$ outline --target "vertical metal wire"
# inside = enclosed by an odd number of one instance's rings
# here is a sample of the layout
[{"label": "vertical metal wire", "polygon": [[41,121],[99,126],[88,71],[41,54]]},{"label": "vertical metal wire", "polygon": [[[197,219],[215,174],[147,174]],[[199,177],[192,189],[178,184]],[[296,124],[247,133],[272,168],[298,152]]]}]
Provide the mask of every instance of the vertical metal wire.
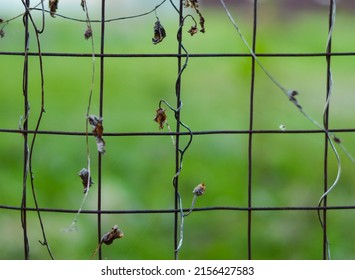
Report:
[{"label": "vertical metal wire", "polygon": [[[28,130],[28,113],[29,109],[28,92],[28,55],[29,33],[29,16],[28,11],[26,11],[23,18],[25,28],[24,53],[23,83],[24,110],[22,129],[23,129],[24,142],[23,165],[23,188],[22,192],[21,213],[21,221],[23,230],[24,244],[24,257],[27,261],[29,258],[29,245],[27,231],[27,212],[26,208],[27,204],[27,194],[26,196],[27,188],[28,162],[29,155],[28,146],[28,135],[26,131]],[[30,0],[26,0],[27,8],[30,4]]]},{"label": "vertical metal wire", "polygon": [[[323,211],[323,259],[327,259],[329,257],[328,254],[329,247],[327,235],[327,209],[326,211],[327,204],[327,196],[325,196],[323,200],[323,206],[325,207]],[[327,70],[326,100],[328,100],[331,89],[331,58],[332,44],[332,40],[331,35],[327,45],[326,56]],[[329,142],[328,135],[325,135],[324,156],[324,181],[323,179],[324,188],[323,192],[326,193],[328,190],[328,156]],[[329,23],[328,32],[330,32],[333,25],[333,11],[334,7],[333,4],[333,0],[330,0],[329,11]],[[329,128],[329,107],[330,103],[328,103],[324,113],[324,127],[327,132]]]},{"label": "vertical metal wire", "polygon": [[[105,0],[102,0],[101,15],[101,24],[100,55],[101,53],[100,62],[100,90],[99,111],[100,117],[103,117],[104,89],[104,58],[105,48],[104,50],[105,44],[105,12],[106,14],[105,5]],[[102,197],[101,198],[102,191],[102,154],[98,151],[98,203],[97,201],[98,214],[97,219],[98,217],[98,243],[101,243],[102,229],[101,230],[102,223],[101,209]],[[100,261],[102,258],[102,250],[100,245],[98,254]]]},{"label": "vertical metal wire", "polygon": [[[250,134],[249,132],[248,149],[248,210],[248,260],[252,259],[252,210],[251,211],[252,203],[252,169],[253,163],[252,159],[253,153],[252,154],[253,148],[253,135],[254,111],[254,102],[255,80],[255,65],[256,65],[254,56],[252,58],[251,76],[250,95],[250,101],[249,124],[249,128]],[[253,28],[252,49],[255,54],[256,46],[257,21],[257,0],[254,0],[253,15]]]},{"label": "vertical metal wire", "polygon": [[[175,211],[174,216],[174,258],[178,260],[178,255],[179,231],[179,204],[179,176],[175,176],[173,183],[175,192],[174,195],[174,207]],[[177,35],[178,43],[177,69],[178,77],[176,83],[176,108],[181,108],[181,75],[180,75],[182,68],[182,56],[181,58],[182,50],[182,29],[180,27]],[[175,141],[175,173],[178,174],[181,165],[180,160],[180,138],[179,134],[180,130],[180,109],[175,111],[176,125],[176,133],[177,133]],[[183,0],[180,0],[179,7],[179,26],[182,26],[183,22]]]}]

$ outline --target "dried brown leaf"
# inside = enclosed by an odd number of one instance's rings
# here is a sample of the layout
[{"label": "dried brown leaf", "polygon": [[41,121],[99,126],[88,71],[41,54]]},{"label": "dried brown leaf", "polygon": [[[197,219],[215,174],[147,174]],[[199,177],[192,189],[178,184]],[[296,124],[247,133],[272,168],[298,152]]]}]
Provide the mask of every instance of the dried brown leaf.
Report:
[{"label": "dried brown leaf", "polygon": [[200,32],[205,33],[205,20],[201,12],[196,8],[196,12],[197,12],[200,18],[200,21],[199,21],[201,29],[200,28]]},{"label": "dried brown leaf", "polygon": [[93,182],[88,170],[85,168],[84,168],[80,170],[79,175],[82,181],[82,184],[84,188],[84,193],[86,193],[89,187],[90,188],[93,184]]},{"label": "dried brown leaf", "polygon": [[161,24],[158,18],[156,22],[155,21],[154,32],[154,37],[152,39],[153,44],[157,44],[161,42],[166,36],[166,32],[164,28]]},{"label": "dried brown leaf", "polygon": [[56,12],[58,8],[58,4],[59,0],[49,0],[49,4],[50,14],[52,17],[55,17]]},{"label": "dried brown leaf", "polygon": [[154,121],[158,123],[159,124],[159,128],[162,129],[164,128],[164,125],[166,121],[167,117],[167,116],[164,109],[160,108],[159,107],[156,111],[156,115],[154,119]]},{"label": "dried brown leaf", "polygon": [[89,123],[93,130],[93,132],[92,130],[94,136],[101,137],[103,136],[103,126],[102,124],[103,120],[102,118],[95,115],[89,115],[88,119]]},{"label": "dried brown leaf", "polygon": [[[196,12],[199,16],[200,32],[205,33],[205,20],[202,14],[199,9],[199,5],[198,0],[185,0],[184,4],[185,8],[191,8],[195,9]],[[196,34],[196,32],[192,34],[190,31],[188,32],[192,35]]]},{"label": "dried brown leaf", "polygon": [[105,153],[105,142],[103,138],[103,132],[104,130],[102,122],[103,122],[103,119],[94,115],[90,115],[88,118],[89,123],[92,128],[92,132],[96,140],[98,151],[103,154]]},{"label": "dried brown leaf", "polygon": [[115,239],[119,239],[124,237],[124,233],[119,229],[117,225],[114,225],[112,228],[112,230],[104,234],[101,239],[101,243],[108,245],[112,244],[112,243]]},{"label": "dried brown leaf", "polygon": [[194,34],[198,33],[198,28],[196,26],[192,26],[188,31],[188,34],[189,32],[191,36],[196,35]]}]

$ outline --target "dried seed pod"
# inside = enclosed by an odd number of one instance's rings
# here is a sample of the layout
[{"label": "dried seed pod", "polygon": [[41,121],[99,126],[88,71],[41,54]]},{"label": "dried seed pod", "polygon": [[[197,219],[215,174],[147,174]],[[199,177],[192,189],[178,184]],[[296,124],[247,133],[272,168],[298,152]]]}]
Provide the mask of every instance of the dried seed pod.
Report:
[{"label": "dried seed pod", "polygon": [[5,35],[5,33],[3,29],[1,29],[0,32],[0,36],[2,39]]},{"label": "dried seed pod", "polygon": [[156,115],[154,119],[154,121],[158,123],[159,124],[159,128],[162,129],[164,128],[164,125],[166,122],[167,117],[164,109],[160,108],[159,107],[156,111]]},{"label": "dried seed pod", "polygon": [[103,138],[103,131],[104,129],[102,124],[103,120],[101,117],[98,117],[94,115],[90,115],[88,118],[89,123],[93,129],[92,132],[96,140],[98,151],[103,154],[105,153],[105,142]]},{"label": "dried seed pod", "polygon": [[85,39],[87,40],[91,38],[93,33],[91,28],[92,27],[88,26],[84,34]]},{"label": "dried seed pod", "polygon": [[79,175],[82,181],[82,182],[84,189],[84,193],[86,193],[89,187],[90,188],[93,184],[93,182],[88,170],[85,168],[84,168],[80,170]]},{"label": "dried seed pod", "polygon": [[204,183],[200,183],[199,185],[195,187],[192,193],[196,195],[196,196],[200,196],[203,195],[206,189],[205,185]]},{"label": "dried seed pod", "polygon": [[58,8],[58,4],[59,0],[49,0],[49,4],[50,14],[52,17],[55,17],[56,12]]},{"label": "dried seed pod", "polygon": [[106,245],[110,245],[115,239],[119,239],[124,237],[124,233],[119,229],[117,225],[114,225],[111,231],[104,234],[103,235],[101,239],[101,243],[105,243]]},{"label": "dried seed pod", "polygon": [[154,32],[154,38],[152,38],[152,40],[153,44],[157,44],[161,42],[166,36],[166,33],[164,28],[161,24],[159,19],[158,17],[156,23],[155,21]]}]

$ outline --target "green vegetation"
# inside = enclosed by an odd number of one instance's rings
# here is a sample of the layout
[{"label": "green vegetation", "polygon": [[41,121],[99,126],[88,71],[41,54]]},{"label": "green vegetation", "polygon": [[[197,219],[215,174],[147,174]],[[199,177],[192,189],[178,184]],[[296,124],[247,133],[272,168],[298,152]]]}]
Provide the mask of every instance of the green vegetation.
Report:
[{"label": "green vegetation", "polygon": [[[105,136],[107,151],[102,160],[102,206],[103,210],[172,209],[174,204],[172,181],[175,171],[174,147],[169,136],[117,137]],[[260,207],[316,206],[323,191],[324,134],[286,134],[254,134],[253,141],[252,205]],[[194,131],[209,130],[248,130],[249,121],[251,57],[191,57],[182,78],[182,121]],[[161,98],[175,106],[175,81],[177,77],[177,59],[171,58],[105,58],[105,64],[103,124],[106,132],[133,132],[160,131],[153,119]],[[248,134],[224,134],[219,135],[196,135],[185,157],[179,183],[184,208],[190,207],[195,186],[202,182],[206,183],[206,194],[197,199],[196,207],[221,206],[248,207]],[[83,194],[78,172],[86,165],[85,136],[38,135],[33,156],[33,166],[39,206],[45,208],[79,209]],[[322,259],[322,231],[316,211],[255,211],[252,217],[252,252],[255,259]],[[90,57],[43,57],[45,76],[45,110],[40,130],[85,131],[85,117],[90,89],[92,65]],[[180,252],[180,259],[247,259],[247,211],[202,211],[193,213],[185,219],[184,242]],[[257,44],[257,53],[324,53],[327,38],[328,8],[287,15],[266,3],[260,5]],[[102,246],[104,259],[173,259],[173,214],[124,214],[120,215],[102,215],[102,233],[108,232],[116,223],[125,234],[124,238]],[[261,57],[262,64],[286,87],[300,91],[299,102],[312,117],[321,123],[326,93],[326,61],[324,57]],[[153,45],[151,41],[155,19],[154,13],[142,18],[108,23],[106,29],[105,53],[177,53],[177,15],[173,9],[165,8],[157,13],[168,35],[160,44]],[[78,231],[67,233],[61,231],[70,225],[75,214],[42,212],[49,245],[57,259],[89,259],[97,244],[97,215],[80,214],[77,223]],[[318,129],[303,116],[257,66],[255,88],[254,129],[278,129],[283,124],[288,129]],[[204,11],[206,33],[189,36],[190,22],[184,28],[184,46],[191,53],[248,53],[220,6]],[[23,136],[15,133],[0,133],[0,205],[20,206],[22,191],[23,153]],[[22,79],[23,57],[0,55],[0,129],[17,129],[23,112]],[[336,56],[331,59],[334,83],[330,114],[330,125],[333,129],[354,127],[353,104],[354,99],[353,56]],[[42,52],[59,52],[91,53],[90,41],[84,40],[85,24],[47,16],[45,32],[41,36]],[[355,220],[352,210],[328,211],[328,234],[333,259],[353,259],[355,250],[353,239],[355,232]],[[23,259],[23,238],[19,211],[0,209],[0,259]],[[327,200],[330,205],[354,205],[355,193],[354,164],[340,151],[343,171],[339,183]],[[353,16],[338,7],[333,43],[333,52],[354,51]],[[40,81],[38,57],[30,57],[30,73],[29,96],[31,106],[30,129],[34,128],[40,108]],[[28,232],[31,259],[49,259],[46,249],[37,242],[42,239],[36,212],[28,212]],[[23,51],[23,22],[19,19],[7,25],[5,38],[0,39],[0,51]],[[97,158],[95,140],[90,138],[93,182],[84,209],[97,210]],[[233,10],[241,29],[250,43],[252,28],[252,6]],[[99,114],[99,57],[95,64],[96,73],[91,114]],[[355,154],[353,133],[338,133],[350,153]],[[335,179],[337,167],[334,155],[329,153],[329,185]],[[94,26],[95,50],[99,52],[99,24]],[[37,52],[35,37],[31,30],[30,52]],[[173,112],[167,109],[168,123],[175,129]],[[28,207],[35,206],[28,187]],[[98,10],[90,17],[100,18]]]}]

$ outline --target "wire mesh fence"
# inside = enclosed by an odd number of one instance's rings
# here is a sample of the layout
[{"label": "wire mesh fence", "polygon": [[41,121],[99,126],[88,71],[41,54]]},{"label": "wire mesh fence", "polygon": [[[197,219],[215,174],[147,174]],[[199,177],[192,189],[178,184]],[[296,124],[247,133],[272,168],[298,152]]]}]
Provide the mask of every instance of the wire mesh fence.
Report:
[{"label": "wire mesh fence", "polygon": [[316,9],[306,8],[299,13],[286,6],[280,11],[280,1],[247,1],[242,3],[231,1],[38,1],[21,0],[16,3],[2,3],[1,22],[0,59],[3,66],[1,70],[1,179],[0,211],[2,259],[90,259],[341,259],[354,257],[352,239],[355,230],[352,215],[355,208],[352,145],[354,128],[352,104],[354,41],[351,37],[351,16],[346,2],[328,1]]}]

